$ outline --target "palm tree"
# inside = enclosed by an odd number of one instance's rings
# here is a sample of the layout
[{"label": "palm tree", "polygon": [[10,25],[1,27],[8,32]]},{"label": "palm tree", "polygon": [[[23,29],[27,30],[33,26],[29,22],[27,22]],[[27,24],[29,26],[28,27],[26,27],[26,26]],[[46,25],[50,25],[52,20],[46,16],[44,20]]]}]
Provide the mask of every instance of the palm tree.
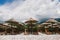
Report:
[{"label": "palm tree", "polygon": [[27,25],[24,23],[22,23],[24,28],[24,35],[30,34],[28,32],[28,25]]},{"label": "palm tree", "polygon": [[38,34],[39,29],[37,23],[33,28],[33,34]]},{"label": "palm tree", "polygon": [[24,26],[21,24],[17,24],[19,25],[15,25],[17,26],[17,30],[21,32],[24,32]]}]

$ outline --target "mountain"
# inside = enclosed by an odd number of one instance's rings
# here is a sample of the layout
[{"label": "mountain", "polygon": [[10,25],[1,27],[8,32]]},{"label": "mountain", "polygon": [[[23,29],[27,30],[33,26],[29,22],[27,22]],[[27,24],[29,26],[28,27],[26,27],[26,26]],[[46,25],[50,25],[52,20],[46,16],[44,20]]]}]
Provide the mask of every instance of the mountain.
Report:
[{"label": "mountain", "polygon": [[40,24],[45,22],[50,18],[44,18],[40,19],[38,23]]},{"label": "mountain", "polygon": [[4,23],[5,22],[0,20],[0,23]]},{"label": "mountain", "polygon": [[56,21],[60,22],[60,18],[55,18],[55,20],[58,20]]},{"label": "mountain", "polygon": [[[40,24],[45,22],[50,19],[48,18],[44,18],[40,19],[38,23]],[[53,18],[56,20],[59,22],[60,22],[60,18]]]},{"label": "mountain", "polygon": [[[43,19],[39,19],[38,24],[40,24],[45,22],[51,18],[41,18]],[[60,18],[53,18],[56,20],[59,22],[60,22]],[[4,23],[4,21],[0,20],[0,23]]]}]

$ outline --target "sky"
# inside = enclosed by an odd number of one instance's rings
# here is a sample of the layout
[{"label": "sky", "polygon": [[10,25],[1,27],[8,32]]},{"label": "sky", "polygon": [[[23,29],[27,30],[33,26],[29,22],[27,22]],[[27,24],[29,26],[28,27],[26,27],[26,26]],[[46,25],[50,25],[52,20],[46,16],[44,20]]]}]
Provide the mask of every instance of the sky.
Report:
[{"label": "sky", "polygon": [[15,0],[0,0],[0,5],[4,5],[6,3],[11,3]]},{"label": "sky", "polygon": [[44,18],[60,18],[60,0],[0,0],[0,20],[4,21],[8,20],[12,18],[18,21],[22,21],[22,22],[30,18],[33,18],[38,20]]}]

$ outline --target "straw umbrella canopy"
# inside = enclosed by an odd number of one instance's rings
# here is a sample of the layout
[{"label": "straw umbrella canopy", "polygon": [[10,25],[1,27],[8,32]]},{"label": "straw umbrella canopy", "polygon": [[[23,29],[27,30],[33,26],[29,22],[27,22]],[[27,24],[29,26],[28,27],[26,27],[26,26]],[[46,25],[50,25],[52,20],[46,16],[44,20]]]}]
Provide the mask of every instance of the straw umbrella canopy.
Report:
[{"label": "straw umbrella canopy", "polygon": [[33,24],[38,22],[39,21],[32,19],[34,18],[30,18],[29,20],[24,23],[31,24]]},{"label": "straw umbrella canopy", "polygon": [[14,26],[20,23],[18,23],[18,22],[13,19],[9,19],[11,20],[5,21],[5,22],[12,26]]},{"label": "straw umbrella canopy", "polygon": [[15,21],[17,20],[11,19],[7,21],[4,21],[9,24],[7,25],[11,25],[11,27],[19,26],[17,27],[22,26],[24,25],[20,24],[19,23],[19,22]]},{"label": "straw umbrella canopy", "polygon": [[54,27],[52,26],[57,24],[55,23],[59,23],[54,19],[52,18],[47,21],[45,22],[50,23],[51,23],[52,27]]},{"label": "straw umbrella canopy", "polygon": [[45,26],[43,27],[48,28],[48,25],[50,25],[50,23],[43,23],[42,26]]},{"label": "straw umbrella canopy", "polygon": [[52,18],[47,21],[45,22],[50,23],[56,23],[58,22],[54,19]]}]

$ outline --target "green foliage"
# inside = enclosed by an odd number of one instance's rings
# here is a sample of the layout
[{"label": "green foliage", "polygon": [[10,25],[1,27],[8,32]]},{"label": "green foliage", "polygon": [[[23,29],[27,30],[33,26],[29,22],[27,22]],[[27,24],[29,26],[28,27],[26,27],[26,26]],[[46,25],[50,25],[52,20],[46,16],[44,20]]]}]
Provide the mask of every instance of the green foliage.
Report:
[{"label": "green foliage", "polygon": [[38,27],[36,25],[33,29],[33,32],[37,32],[38,31]]},{"label": "green foliage", "polygon": [[6,30],[4,28],[0,28],[0,32],[2,32]]},{"label": "green foliage", "polygon": [[27,29],[28,29],[28,25],[24,25],[24,28]]},{"label": "green foliage", "polygon": [[50,27],[48,29],[50,32],[54,32],[55,28],[51,27]]},{"label": "green foliage", "polygon": [[59,23],[60,22],[60,18],[56,18],[55,21],[56,19]]}]

